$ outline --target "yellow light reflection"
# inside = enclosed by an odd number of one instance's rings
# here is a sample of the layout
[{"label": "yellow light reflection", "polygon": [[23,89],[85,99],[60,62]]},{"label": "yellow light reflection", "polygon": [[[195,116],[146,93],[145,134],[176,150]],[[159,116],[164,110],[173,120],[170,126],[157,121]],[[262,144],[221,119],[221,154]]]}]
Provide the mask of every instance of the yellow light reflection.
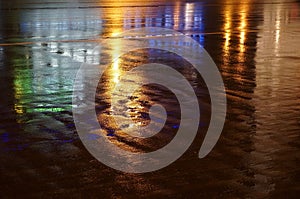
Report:
[{"label": "yellow light reflection", "polygon": [[232,4],[228,3],[225,4],[224,15],[224,24],[223,29],[224,33],[223,37],[225,40],[223,47],[223,52],[224,56],[223,57],[225,63],[227,63],[229,62],[230,52],[230,43],[232,31],[231,29],[232,27]]},{"label": "yellow light reflection", "polygon": [[121,33],[121,29],[113,29],[113,32],[111,34],[112,37],[116,37],[117,36]]},{"label": "yellow light reflection", "polygon": [[181,15],[180,8],[180,2],[178,1],[177,0],[175,5],[173,18],[174,24],[174,29],[179,29],[180,19],[180,13]]},{"label": "yellow light reflection", "polygon": [[[110,36],[114,37],[119,35],[123,30],[123,25],[124,23],[122,19],[124,19],[124,16],[125,14],[123,9],[112,9],[107,16],[109,19],[109,24],[111,24],[112,25],[110,33]],[[117,5],[120,3],[118,2],[114,2],[114,1],[112,3]]]},{"label": "yellow light reflection", "polygon": [[[121,61],[120,57],[122,45],[122,43],[120,39],[112,39],[114,40],[110,40],[110,45],[112,49],[110,51],[109,50],[112,63],[107,72],[108,72],[108,77],[107,81],[110,93],[112,95],[112,92],[117,84],[119,83],[121,74],[121,68],[120,70]],[[110,111],[114,112],[111,106]],[[114,97],[114,96],[111,96],[111,98]]]},{"label": "yellow light reflection", "polygon": [[276,11],[275,32],[275,54],[278,55],[279,46],[280,44],[279,45],[281,30],[281,23],[282,19],[281,16],[282,12],[281,9],[282,11],[281,4]]},{"label": "yellow light reflection", "polygon": [[112,48],[111,55],[112,63],[110,71],[111,81],[110,79],[111,85],[113,88],[119,81],[119,80],[121,73],[120,65],[121,63],[121,59],[118,57],[121,55],[121,51],[120,50],[122,47],[122,43],[120,39],[114,39],[111,44]]},{"label": "yellow light reflection", "polygon": [[[245,61],[245,57],[246,45],[245,45],[247,38],[248,25],[248,21],[247,16],[249,12],[249,3],[247,0],[240,5],[239,11],[240,13],[240,19],[239,17],[240,23],[238,29],[240,33],[239,36],[240,39],[239,44],[239,49],[238,60],[240,63],[244,63]],[[241,66],[236,69],[240,71],[243,70],[243,69],[242,65],[238,65]]]},{"label": "yellow light reflection", "polygon": [[275,35],[276,35],[275,41],[277,45],[278,44],[280,37],[280,22],[281,21],[277,20],[275,25],[276,31]]},{"label": "yellow light reflection", "polygon": [[119,82],[119,78],[121,74],[120,75],[120,70],[119,66],[120,62],[120,58],[117,58],[113,63],[111,73],[112,77],[112,81],[116,84]]},{"label": "yellow light reflection", "polygon": [[[234,37],[234,32],[238,30],[238,46],[233,47],[238,49],[237,59],[239,63],[241,63],[245,62],[245,56],[246,46],[245,44],[247,40],[248,22],[249,5],[249,1],[250,0],[242,2],[237,8],[234,2],[235,1],[227,0],[225,4],[225,5],[223,13],[224,18],[223,31],[223,36],[224,40],[223,47],[223,61],[225,64],[224,66],[226,67],[226,63],[230,63],[231,53],[231,41]],[[235,30],[235,25],[233,19],[236,18],[235,13],[238,13],[238,18],[239,20],[237,28]],[[239,71],[243,70],[243,64],[239,64],[235,70]]]},{"label": "yellow light reflection", "polygon": [[245,3],[241,5],[240,12],[240,24],[239,28],[240,34],[240,52],[243,53],[245,52],[245,48],[246,34],[248,22],[247,21],[247,16],[249,8],[249,6],[247,2],[245,2]]},{"label": "yellow light reflection", "polygon": [[23,114],[24,112],[24,107],[23,106],[18,104],[14,104],[14,109],[17,114]]}]

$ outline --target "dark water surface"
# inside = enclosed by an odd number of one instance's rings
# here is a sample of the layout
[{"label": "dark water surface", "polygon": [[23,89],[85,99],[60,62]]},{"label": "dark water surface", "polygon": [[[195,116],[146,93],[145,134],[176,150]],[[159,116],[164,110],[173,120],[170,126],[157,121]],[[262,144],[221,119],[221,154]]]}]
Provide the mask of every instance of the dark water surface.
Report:
[{"label": "dark water surface", "polygon": [[[246,0],[241,2],[236,0],[212,1],[165,1],[161,0],[147,1],[126,0],[122,1],[103,0],[95,1],[42,1],[38,0],[22,1],[10,0],[0,4],[0,162],[0,197],[70,197],[74,198],[87,197],[112,198],[147,197],[195,198],[199,197],[218,198],[297,198],[300,192],[300,8],[300,3],[295,1],[273,0]],[[151,140],[136,140],[114,130],[110,108],[111,90],[127,70],[140,64],[158,61],[169,64],[185,75],[195,90],[198,97],[203,116],[199,124],[199,135],[192,146],[178,161],[159,171],[143,174],[128,174],[113,170],[97,161],[86,151],[77,134],[72,115],[72,92],[75,75],[82,62],[98,62],[91,54],[94,47],[103,39],[135,27],[162,27],[174,29],[191,37],[201,44],[211,55],[221,72],[226,89],[228,104],[225,126],[219,141],[211,153],[203,159],[198,159],[197,154],[208,125],[209,108],[210,100],[204,83],[201,78],[184,60],[171,54],[152,49],[137,50],[115,60],[105,74],[99,86],[96,99],[99,122],[104,126],[105,134],[114,144],[132,151],[151,151],[163,146],[170,141],[176,132],[180,118],[178,102],[168,90],[154,85],[145,86],[128,102],[132,108],[128,111],[135,120],[143,126],[149,122],[148,111],[149,105],[158,102],[165,106],[169,114],[164,132]],[[108,57],[118,53],[109,49],[105,49]],[[83,85],[89,84],[83,80]]]}]

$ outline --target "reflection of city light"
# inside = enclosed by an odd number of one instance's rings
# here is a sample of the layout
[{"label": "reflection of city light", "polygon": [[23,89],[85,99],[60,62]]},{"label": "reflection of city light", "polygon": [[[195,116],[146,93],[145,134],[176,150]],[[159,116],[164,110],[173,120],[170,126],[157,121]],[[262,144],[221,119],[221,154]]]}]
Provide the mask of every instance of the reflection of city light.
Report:
[{"label": "reflection of city light", "polygon": [[[54,98],[55,100],[60,96],[55,95],[51,95],[49,99],[49,94],[55,91],[53,90],[59,91],[62,96],[64,93],[62,88],[58,88],[59,86],[58,84],[56,88],[49,89],[48,84],[49,86],[48,80],[59,81],[63,78],[59,75],[52,75],[46,78],[41,74],[45,71],[41,70],[41,66],[40,57],[47,59],[49,58],[44,51],[27,51],[26,49],[24,58],[16,59],[12,59],[13,65],[16,65],[22,63],[22,69],[14,68],[14,79],[13,84],[15,103],[13,108],[16,114],[21,115],[26,113],[47,112],[58,112],[72,109],[71,108],[71,105],[63,105],[63,107],[54,107],[53,100]],[[58,58],[56,57],[49,59],[49,61],[53,66],[53,63],[58,63],[56,64],[61,65]],[[35,101],[41,97],[42,95],[45,103],[37,105]]]},{"label": "reflection of city light", "polygon": [[[112,54],[112,61],[113,61],[111,70],[110,71],[112,79],[111,79],[113,84],[117,84],[119,81],[120,71],[119,67],[120,61],[119,55],[120,53],[119,49],[120,45],[121,45],[120,40],[116,39],[112,45],[113,50],[111,56]],[[123,23],[117,18],[122,18],[121,16],[115,17],[113,16],[123,14],[118,10],[116,9],[112,14],[112,24],[117,25],[121,23]],[[118,27],[114,27],[112,30],[111,36],[114,37],[118,36],[122,31],[122,26]]]},{"label": "reflection of city light", "polygon": [[280,21],[278,20],[277,19],[275,27],[276,29],[276,34],[275,32],[276,36],[275,40],[276,44],[278,44],[280,37]]},{"label": "reflection of city light", "polygon": [[246,38],[247,24],[248,5],[249,4],[242,4],[242,8],[239,10],[241,10],[240,17],[240,24],[239,28],[240,32],[240,52],[243,53],[245,52],[245,42]]},{"label": "reflection of city light", "polygon": [[21,105],[17,104],[15,104],[14,107],[15,112],[18,114],[23,114],[24,113],[24,109]]},{"label": "reflection of city light", "polygon": [[[121,19],[124,18],[125,14],[122,9],[112,9],[109,16],[109,23],[112,24],[111,33],[109,34],[113,37],[119,35],[123,30],[123,25],[124,21]],[[112,2],[117,4],[119,3],[117,2]]]},{"label": "reflection of city light", "polygon": [[119,82],[120,72],[119,66],[120,62],[120,58],[117,58],[113,63],[112,68],[112,72],[111,70],[112,74],[112,78],[113,82],[117,84]]},{"label": "reflection of city light", "polygon": [[120,55],[120,49],[122,44],[120,40],[118,39],[114,41],[113,40],[112,47],[113,49],[111,54],[113,63],[112,64],[110,72],[112,83],[113,84],[115,84],[119,82],[119,78],[121,73],[120,68],[120,63],[121,61],[119,57]]},{"label": "reflection of city light", "polygon": [[112,37],[115,37],[119,35],[120,33],[120,31],[118,30],[114,30],[111,34]]},{"label": "reflection of city light", "polygon": [[240,37],[240,52],[243,52],[241,53],[245,52],[245,44],[244,46],[246,37],[246,32],[242,31],[241,30]]},{"label": "reflection of city light", "polygon": [[[122,33],[123,30],[122,27],[115,27],[111,29],[111,37],[115,37]],[[115,24],[116,23],[117,25],[117,22],[112,21],[114,22],[111,23]]]},{"label": "reflection of city light", "polygon": [[276,54],[279,48],[279,43],[281,28],[281,14],[280,16],[281,11],[281,7],[279,7],[276,12],[276,16],[275,29],[275,48]]},{"label": "reflection of city light", "polygon": [[224,15],[225,19],[223,28],[224,30],[224,35],[223,37],[225,40],[223,47],[223,52],[224,54],[223,59],[224,57],[224,62],[228,62],[229,61],[230,53],[230,47],[229,49],[231,37],[232,31],[231,33],[232,23],[232,4],[228,3],[225,4]]},{"label": "reflection of city light", "polygon": [[[248,24],[247,17],[249,10],[249,2],[245,2],[244,4],[241,4],[240,13],[240,24],[239,29],[240,33],[239,38],[240,36],[239,47],[240,51],[239,49],[238,59],[240,63],[246,62],[245,61],[245,55],[246,47],[245,43],[247,39],[247,28]],[[236,69],[240,71],[243,70],[243,67],[239,67]]]},{"label": "reflection of city light", "polygon": [[[238,47],[234,47],[239,49],[239,53],[238,51],[237,58],[239,63],[243,63],[245,60],[245,54],[246,48],[245,44],[247,39],[247,35],[248,21],[247,17],[249,10],[249,3],[248,1],[241,4],[240,4],[239,8],[234,8],[235,4],[230,0],[226,0],[225,6],[223,14],[224,18],[223,31],[224,31],[223,36],[224,40],[223,47],[223,60],[225,64],[230,62],[231,52],[231,42],[233,33],[234,25],[233,18],[234,18],[233,14],[236,13],[236,9],[238,11],[239,17],[239,24],[237,28],[238,32],[239,39],[238,42]],[[236,69],[238,71],[242,71],[243,69],[243,64],[239,64]],[[239,78],[238,76],[237,79]]]},{"label": "reflection of city light", "polygon": [[185,12],[185,29],[186,29],[192,26],[193,19],[194,13],[194,3],[186,3]]},{"label": "reflection of city light", "polygon": [[[295,38],[290,34],[299,28],[298,21],[293,21],[291,13],[293,10],[284,4],[266,4],[263,8],[263,23],[258,34],[257,46],[256,61],[256,71],[257,69],[256,77],[258,92],[262,92],[262,89],[266,89],[265,85],[269,86],[268,94],[271,96],[280,96],[280,90],[286,90],[285,84],[288,76],[284,75],[287,71],[290,76],[288,77],[297,77],[292,75],[293,71],[297,75],[299,71],[297,67],[293,68],[299,63],[294,62],[290,59],[281,57],[284,55],[299,57],[299,53],[297,41],[295,43]],[[290,85],[297,85],[296,81],[295,83]],[[286,61],[289,65],[286,66]],[[287,62],[290,60],[291,63]],[[298,78],[294,80],[300,79]]]},{"label": "reflection of city light", "polygon": [[[14,109],[17,114],[23,114],[25,111],[25,109],[23,105],[24,103],[23,96],[26,95],[30,94],[32,93],[32,89],[31,84],[32,86],[32,81],[30,77],[30,69],[25,69],[25,68],[21,71],[23,72],[16,73],[16,75],[14,81],[14,93],[17,104],[14,104]],[[14,59],[13,62],[18,62],[21,60]]]},{"label": "reflection of city light", "polygon": [[[119,78],[121,74],[120,65],[121,59],[119,58],[121,51],[120,53],[121,45],[122,45],[121,40],[117,39],[116,39],[112,41],[111,45],[112,49],[110,52],[111,59],[112,63],[110,69],[108,70],[110,78],[108,81],[110,82],[110,86],[113,87],[119,82]],[[109,23],[110,23],[114,26],[110,29],[110,33],[111,37],[116,37],[122,33],[123,31],[124,26],[126,27],[125,23],[131,23],[131,21],[126,21],[127,16],[125,15],[129,13],[124,12],[124,10],[120,9],[112,9],[108,16],[106,16],[110,19]],[[143,13],[140,9],[136,9],[135,12],[134,20],[134,24],[136,25],[141,22],[138,17],[143,17]],[[114,4],[119,4],[119,2],[111,2]]]},{"label": "reflection of city light", "polygon": [[180,9],[180,3],[178,0],[175,5],[173,17],[174,25],[174,29],[179,29],[180,17],[180,12],[181,14]]},{"label": "reflection of city light", "polygon": [[224,50],[226,54],[229,52],[229,45],[231,37],[231,33],[232,19],[231,20],[232,16],[232,6],[227,4],[226,4],[224,16],[225,16],[224,30],[225,32],[224,36],[225,40],[224,46]]},{"label": "reflection of city light", "polygon": [[279,5],[273,5],[269,7],[271,8],[265,8],[264,21],[264,28],[266,33],[273,33],[273,35],[263,35],[264,37],[269,39],[269,42],[266,38],[266,41],[262,41],[263,45],[264,45],[268,44],[268,46],[272,46],[272,48],[274,51],[275,55],[278,55],[280,47],[281,42],[280,41],[282,37],[282,33],[281,31],[283,23],[289,19],[285,12],[283,12],[282,4],[277,4]]}]

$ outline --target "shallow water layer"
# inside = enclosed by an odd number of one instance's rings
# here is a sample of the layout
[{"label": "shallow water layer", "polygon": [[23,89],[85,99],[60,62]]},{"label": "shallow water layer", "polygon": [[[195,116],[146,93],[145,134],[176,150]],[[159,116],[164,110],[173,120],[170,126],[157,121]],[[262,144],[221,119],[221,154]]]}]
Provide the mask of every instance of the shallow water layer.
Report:
[{"label": "shallow water layer", "polygon": [[[13,1],[1,2],[0,13],[0,94],[0,196],[7,197],[21,196],[32,197],[103,197],[114,198],[143,197],[163,197],[170,196],[175,198],[208,197],[230,198],[235,197],[265,198],[274,197],[296,197],[300,190],[300,133],[300,50],[300,3],[295,1],[260,1],[250,0],[242,1],[228,0],[200,1],[129,1],[115,2],[110,0],[96,1]],[[100,163],[88,153],[79,138],[74,123],[72,112],[72,98],[74,77],[82,63],[96,63],[100,61],[93,53],[93,49],[105,39],[116,35],[125,30],[141,27],[160,27],[174,29],[192,38],[207,50],[220,70],[226,88],[227,104],[227,117],[221,137],[212,152],[203,159],[198,159],[198,152],[209,123],[210,109],[210,98],[202,78],[186,61],[173,54],[153,49],[144,49],[133,51],[111,62],[97,88],[96,103],[96,110],[99,122],[103,128],[103,136],[107,136],[111,142],[124,149],[137,152],[149,152],[168,144],[178,130],[180,117],[180,108],[174,94],[167,89],[156,85],[145,85],[129,99],[121,102],[129,105],[128,113],[140,126],[149,124],[149,106],[157,102],[165,107],[168,115],[164,129],[156,136],[150,139],[135,139],[117,130],[112,118],[111,99],[123,96],[112,96],[112,88],[128,70],[145,63],[157,62],[170,65],[185,76],[195,90],[201,110],[198,135],[189,150],[178,160],[164,169],[144,174],[128,174],[116,171]],[[106,47],[107,60],[119,53]],[[90,82],[82,79],[83,88],[88,88]]]}]

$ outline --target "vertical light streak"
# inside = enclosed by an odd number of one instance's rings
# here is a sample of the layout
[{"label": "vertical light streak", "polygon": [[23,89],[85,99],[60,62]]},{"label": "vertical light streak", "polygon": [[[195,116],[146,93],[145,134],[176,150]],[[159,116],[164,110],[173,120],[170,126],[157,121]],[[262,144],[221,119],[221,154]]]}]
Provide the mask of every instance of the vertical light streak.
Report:
[{"label": "vertical light streak", "polygon": [[194,3],[186,3],[185,10],[185,29],[187,29],[191,27],[193,22],[194,8],[195,4],[194,6]]}]

